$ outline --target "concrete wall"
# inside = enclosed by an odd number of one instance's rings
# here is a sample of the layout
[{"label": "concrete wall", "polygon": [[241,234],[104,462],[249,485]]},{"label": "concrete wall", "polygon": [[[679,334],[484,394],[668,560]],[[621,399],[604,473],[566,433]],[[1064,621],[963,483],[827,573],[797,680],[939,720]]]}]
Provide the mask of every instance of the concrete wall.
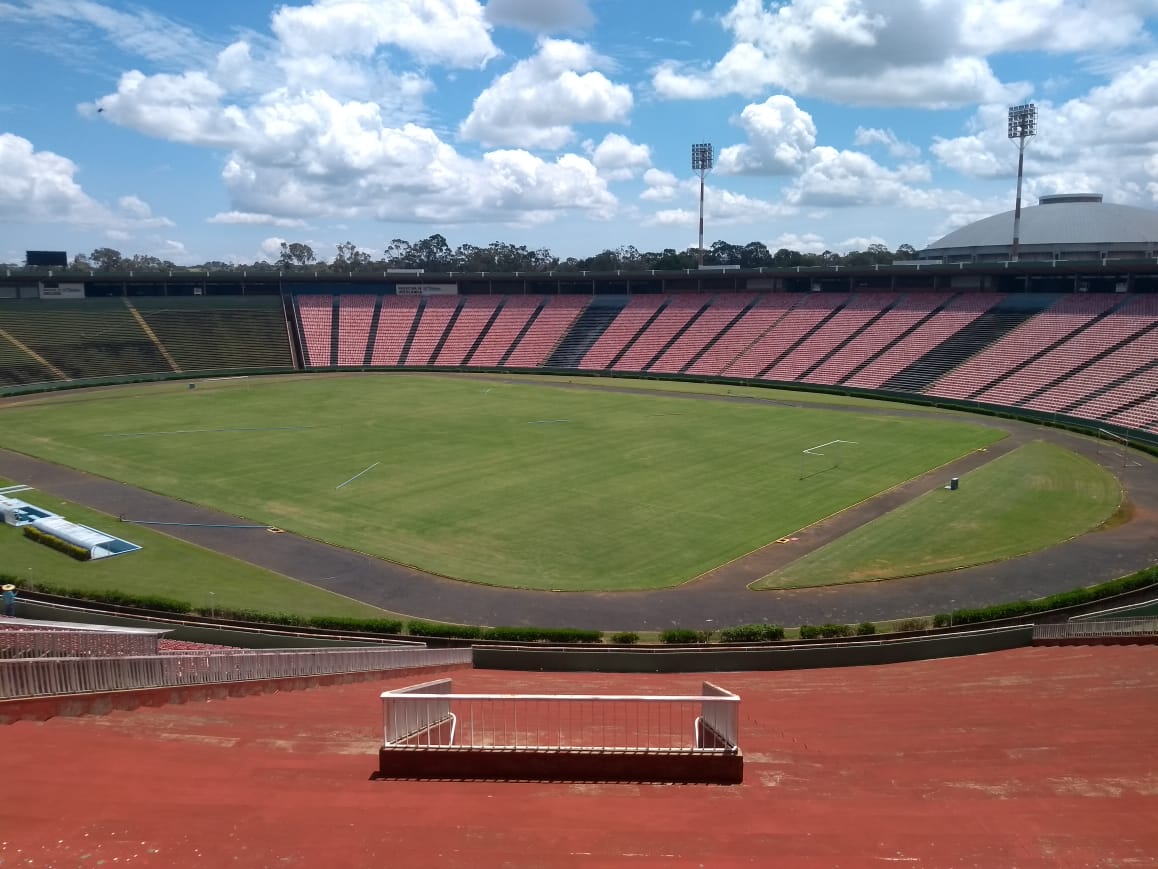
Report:
[{"label": "concrete wall", "polygon": [[1033,626],[1026,625],[983,631],[971,631],[902,640],[836,644],[828,645],[819,640],[815,646],[727,648],[680,649],[671,651],[632,649],[601,650],[495,647],[474,647],[473,666],[482,669],[567,672],[680,673],[805,669],[882,664],[975,654],[1029,646],[1033,644]]}]

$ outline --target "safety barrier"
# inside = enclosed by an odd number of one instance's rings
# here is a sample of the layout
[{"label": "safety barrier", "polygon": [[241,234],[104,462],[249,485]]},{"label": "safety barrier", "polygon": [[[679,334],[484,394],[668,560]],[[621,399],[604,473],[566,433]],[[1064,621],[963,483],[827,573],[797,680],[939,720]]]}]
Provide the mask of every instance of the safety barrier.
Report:
[{"label": "safety barrier", "polygon": [[0,630],[0,659],[16,658],[138,656],[158,654],[158,637],[164,632],[127,632],[64,630],[18,630]]},{"label": "safety barrier", "polygon": [[1158,618],[1136,618],[1093,621],[1075,621],[1053,624],[1039,624],[1034,627],[1034,641],[1053,640],[1134,637],[1158,637]]},{"label": "safety barrier", "polygon": [[384,744],[379,756],[381,776],[536,778],[736,782],[742,779],[742,758],[739,748],[739,696],[705,681],[701,695],[679,696],[453,693],[451,680],[445,679],[382,693]]},{"label": "safety barrier", "polygon": [[470,649],[398,649],[360,648],[280,651],[225,654],[204,652],[109,658],[43,658],[0,661],[0,699],[222,683],[471,664]]}]

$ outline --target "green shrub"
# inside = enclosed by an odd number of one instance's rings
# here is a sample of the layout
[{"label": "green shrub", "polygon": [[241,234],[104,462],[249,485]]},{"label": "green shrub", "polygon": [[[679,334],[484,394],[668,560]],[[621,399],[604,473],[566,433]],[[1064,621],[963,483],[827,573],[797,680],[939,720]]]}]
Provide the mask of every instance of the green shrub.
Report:
[{"label": "green shrub", "polygon": [[990,607],[956,610],[951,615],[953,625],[960,625],[1025,616],[1048,610],[1083,604],[1146,587],[1158,582],[1158,566],[1147,568],[1130,575],[1095,586],[1063,592],[1033,601],[1020,601],[995,605]]},{"label": "green shrub", "polygon": [[61,552],[79,561],[90,561],[91,553],[88,549],[73,544],[51,534],[44,532],[29,525],[24,527],[24,533],[25,537]]},{"label": "green shrub", "polygon": [[747,624],[721,630],[720,635],[721,642],[733,643],[746,642],[763,642],[784,639],[784,629],[778,625],[758,624]]},{"label": "green shrub", "polygon": [[602,633],[596,630],[587,630],[568,628],[504,627],[498,627],[482,630],[480,639],[509,642],[542,642],[565,643],[601,643]]},{"label": "green shrub", "polygon": [[668,644],[688,644],[700,642],[700,632],[690,629],[672,628],[661,631],[660,638],[661,643]]},{"label": "green shrub", "polygon": [[802,640],[809,640],[819,638],[821,635],[821,628],[811,625],[802,625],[799,629],[799,635]]},{"label": "green shrub", "polygon": [[455,625],[417,620],[412,620],[406,623],[407,634],[415,636],[442,638],[479,639],[482,635],[482,628],[477,626]]},{"label": "green shrub", "polygon": [[899,632],[910,632],[923,631],[928,629],[928,623],[925,619],[917,618],[912,618],[901,621],[895,629]]},{"label": "green shrub", "polygon": [[314,627],[334,629],[368,633],[394,635],[401,634],[403,625],[402,620],[388,619],[371,619],[347,617],[323,616],[316,616],[309,619],[309,625]]},{"label": "green shrub", "polygon": [[859,636],[873,635],[877,633],[876,625],[872,622],[864,622],[857,626],[856,633]]},{"label": "green shrub", "polygon": [[950,614],[941,613],[934,616],[933,625],[936,628],[951,626],[952,622],[952,618]]},{"label": "green shrub", "polygon": [[637,632],[617,632],[612,635],[611,642],[618,645],[634,645],[638,643],[640,638]]},{"label": "green shrub", "polygon": [[848,625],[841,625],[828,623],[819,627],[820,636],[824,638],[829,638],[846,637],[852,635],[852,628]]}]

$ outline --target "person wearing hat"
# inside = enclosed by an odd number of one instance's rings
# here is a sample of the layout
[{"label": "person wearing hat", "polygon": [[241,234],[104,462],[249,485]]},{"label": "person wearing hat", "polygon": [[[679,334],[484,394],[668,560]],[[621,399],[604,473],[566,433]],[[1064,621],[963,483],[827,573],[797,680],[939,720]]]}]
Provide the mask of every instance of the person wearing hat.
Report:
[{"label": "person wearing hat", "polygon": [[15,585],[8,583],[0,587],[0,599],[3,605],[3,612],[6,617],[14,617],[17,594]]}]

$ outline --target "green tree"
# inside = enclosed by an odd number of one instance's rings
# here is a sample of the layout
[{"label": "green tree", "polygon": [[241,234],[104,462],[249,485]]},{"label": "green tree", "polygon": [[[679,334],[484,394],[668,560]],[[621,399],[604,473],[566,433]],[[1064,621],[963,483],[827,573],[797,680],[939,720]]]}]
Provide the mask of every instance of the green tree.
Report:
[{"label": "green tree", "polygon": [[88,259],[97,271],[109,272],[119,270],[124,267],[124,260],[122,254],[113,248],[103,247],[93,250]]},{"label": "green tree", "polygon": [[298,266],[304,266],[314,263],[316,260],[314,252],[308,244],[281,242],[278,265],[286,268]]}]

